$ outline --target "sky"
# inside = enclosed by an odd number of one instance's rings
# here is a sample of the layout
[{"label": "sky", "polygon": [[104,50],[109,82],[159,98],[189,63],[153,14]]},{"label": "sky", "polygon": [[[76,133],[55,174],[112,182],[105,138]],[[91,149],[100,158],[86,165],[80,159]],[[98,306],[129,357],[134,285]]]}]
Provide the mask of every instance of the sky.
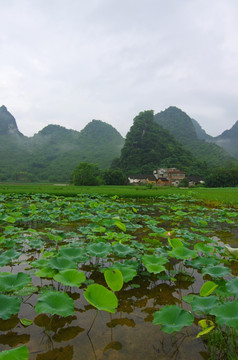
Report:
[{"label": "sky", "polygon": [[153,110],[157,113],[171,106],[176,106],[198,121],[209,135],[215,136],[232,127],[238,118],[238,0],[72,0],[0,0],[0,106],[5,105],[10,113],[15,117],[20,131],[27,136],[31,136],[50,124],[55,124],[80,131],[93,119],[104,121],[114,126],[124,137],[133,124],[134,117],[144,110]]}]

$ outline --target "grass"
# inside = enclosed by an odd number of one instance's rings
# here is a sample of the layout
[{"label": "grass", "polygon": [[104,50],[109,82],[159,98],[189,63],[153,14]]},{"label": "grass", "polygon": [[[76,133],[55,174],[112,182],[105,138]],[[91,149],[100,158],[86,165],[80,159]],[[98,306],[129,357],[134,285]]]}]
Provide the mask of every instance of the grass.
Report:
[{"label": "grass", "polygon": [[212,205],[223,204],[238,207],[238,187],[234,188],[191,188],[159,187],[154,187],[150,189],[145,186],[76,186],[64,184],[20,184],[14,183],[16,184],[0,184],[0,193],[44,193],[56,195],[70,196],[74,196],[78,194],[96,194],[112,196],[116,195],[123,198],[147,198],[151,197],[177,195],[190,195],[194,198],[200,199]]}]

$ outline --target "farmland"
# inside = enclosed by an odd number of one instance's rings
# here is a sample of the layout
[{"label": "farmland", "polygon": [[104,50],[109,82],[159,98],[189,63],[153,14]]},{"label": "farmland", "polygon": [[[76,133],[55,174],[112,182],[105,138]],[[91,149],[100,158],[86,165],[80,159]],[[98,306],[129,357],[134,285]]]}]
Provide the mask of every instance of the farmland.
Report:
[{"label": "farmland", "polygon": [[180,359],[213,359],[234,360],[237,356],[238,307],[237,256],[237,189],[155,189],[124,187],[111,187],[85,188],[57,185],[46,186],[42,185],[1,185],[0,206],[0,239],[1,243],[0,268],[0,356],[11,356],[17,351],[17,359],[44,360],[53,358],[60,359]]}]

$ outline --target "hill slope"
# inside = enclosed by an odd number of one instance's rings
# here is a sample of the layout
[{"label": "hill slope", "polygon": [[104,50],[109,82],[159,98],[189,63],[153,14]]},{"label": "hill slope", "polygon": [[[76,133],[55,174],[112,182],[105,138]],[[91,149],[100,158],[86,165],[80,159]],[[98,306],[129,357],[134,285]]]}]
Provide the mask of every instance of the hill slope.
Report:
[{"label": "hill slope", "polygon": [[137,117],[135,117],[133,125],[127,135],[125,140],[125,144],[121,152],[121,156],[119,160],[119,164],[122,169],[128,173],[137,173],[144,172],[152,173],[153,170],[159,167],[177,167],[189,173],[194,173],[200,165],[194,158],[191,153],[187,150],[179,143],[175,139],[169,132],[154,121],[154,116],[153,111],[145,111],[140,113]]},{"label": "hill slope", "polygon": [[167,129],[174,137],[184,145],[186,149],[190,151],[198,160],[202,162],[206,162],[209,166],[216,167],[225,166],[229,165],[230,166],[238,164],[238,160],[236,159],[224,149],[214,143],[209,142],[205,142],[205,140],[201,140],[197,135],[196,128],[191,118],[185,113],[179,109],[175,107],[169,107],[169,108],[155,115],[155,122]]},{"label": "hill slope", "polygon": [[220,135],[216,137],[212,138],[212,140],[211,141],[215,142],[217,145],[223,148],[230,153],[235,157],[238,158],[238,121],[237,121],[230,130],[227,130],[225,131]]}]

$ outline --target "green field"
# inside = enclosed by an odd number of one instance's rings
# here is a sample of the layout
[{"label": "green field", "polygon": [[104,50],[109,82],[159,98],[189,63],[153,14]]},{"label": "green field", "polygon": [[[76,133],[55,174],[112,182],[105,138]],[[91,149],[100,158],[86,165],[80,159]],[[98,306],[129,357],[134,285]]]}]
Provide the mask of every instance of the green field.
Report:
[{"label": "green field", "polygon": [[206,202],[219,203],[223,203],[223,204],[238,207],[238,187],[232,188],[191,188],[159,187],[154,187],[150,189],[145,186],[77,186],[61,184],[0,184],[0,193],[39,193],[43,193],[67,196],[73,196],[79,194],[96,194],[112,196],[116,195],[123,198],[154,198],[161,195],[168,196],[173,194],[178,195],[178,194],[187,196],[188,195]]}]

